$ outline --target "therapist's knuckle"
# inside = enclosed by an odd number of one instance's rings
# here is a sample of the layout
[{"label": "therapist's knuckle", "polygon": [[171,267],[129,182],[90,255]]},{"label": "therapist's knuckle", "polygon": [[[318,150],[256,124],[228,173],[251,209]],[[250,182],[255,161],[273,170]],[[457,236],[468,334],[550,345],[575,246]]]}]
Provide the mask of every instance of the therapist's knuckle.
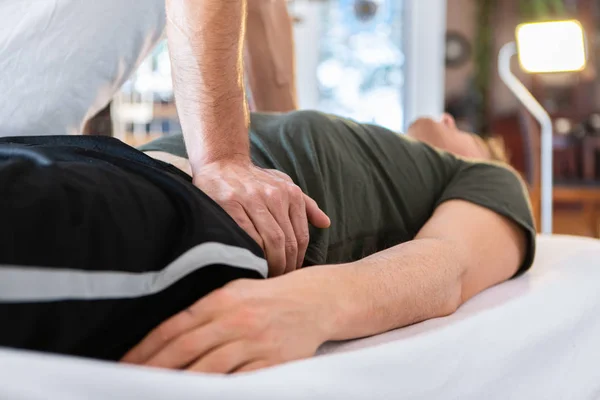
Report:
[{"label": "therapist's knuckle", "polygon": [[260,194],[259,195],[259,190],[258,188],[254,186],[250,186],[245,189],[245,194],[244,192],[245,197],[251,200],[255,200],[255,199],[259,198]]},{"label": "therapist's knuckle", "polygon": [[271,185],[264,185],[262,188],[263,196],[268,199],[275,196],[277,192],[277,188],[275,186]]},{"label": "therapist's knuckle", "polygon": [[303,193],[302,191],[297,185],[293,184],[289,184],[288,186],[287,184],[287,191],[290,198],[296,201],[302,201],[303,197]]},{"label": "therapist's knuckle", "polygon": [[285,247],[286,251],[290,253],[294,253],[297,252],[298,247],[298,243],[295,237],[291,236],[293,237],[286,238],[285,243]]},{"label": "therapist's knuckle", "polygon": [[276,229],[271,229],[267,235],[271,244],[274,246],[279,247],[283,247],[285,243],[286,239],[284,234],[282,230],[278,228]]},{"label": "therapist's knuckle", "polygon": [[305,247],[307,246],[310,240],[310,236],[308,232],[309,231],[303,231],[297,235],[297,238],[298,246]]},{"label": "therapist's knuckle", "polygon": [[280,175],[282,179],[286,182],[291,183],[293,183],[293,179],[288,175],[282,172],[280,172]]},{"label": "therapist's knuckle", "polygon": [[238,195],[237,191],[233,190],[233,188],[226,188],[228,189],[223,189],[219,190],[216,194],[216,197],[223,201],[233,201],[237,199]]},{"label": "therapist's knuckle", "polygon": [[271,204],[276,205],[281,202],[282,192],[279,187],[271,185],[270,186],[266,186],[264,189],[263,195],[266,200]]},{"label": "therapist's knuckle", "polygon": [[220,197],[217,202],[226,210],[231,213],[239,213],[242,209],[239,197],[237,194],[227,194],[227,195]]}]

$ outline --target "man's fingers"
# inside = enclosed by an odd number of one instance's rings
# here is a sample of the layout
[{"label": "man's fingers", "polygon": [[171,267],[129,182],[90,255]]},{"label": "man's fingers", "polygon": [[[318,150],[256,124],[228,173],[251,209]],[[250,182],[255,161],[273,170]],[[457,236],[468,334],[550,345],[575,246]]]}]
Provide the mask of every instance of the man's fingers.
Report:
[{"label": "man's fingers", "polygon": [[196,360],[201,359],[204,355],[209,354],[212,350],[233,339],[235,334],[240,334],[237,331],[220,329],[220,325],[216,323],[207,323],[173,340],[143,364],[147,366],[171,369],[178,369],[186,367]]},{"label": "man's fingers", "polygon": [[248,363],[233,371],[233,373],[246,373],[266,368],[273,366],[274,364],[267,361],[261,360],[257,361],[255,361]]},{"label": "man's fingers", "polygon": [[256,349],[249,343],[245,341],[234,341],[223,345],[214,349],[206,354],[186,370],[202,373],[211,373],[224,374],[229,373],[246,364],[253,361],[258,353]]},{"label": "man's fingers", "polygon": [[165,346],[175,338],[205,322],[205,318],[199,317],[191,308],[174,316],[169,319],[150,332],[142,341],[125,355],[120,361],[133,364],[144,364]]},{"label": "man's fingers", "polygon": [[[202,326],[211,322],[214,318],[225,310],[240,303],[239,295],[235,292],[224,287],[216,290],[212,292],[195,303],[185,310],[168,319],[153,330],[135,347],[126,354],[121,360],[122,362],[136,364],[144,364],[154,357],[172,342],[188,333],[193,331]],[[220,332],[221,336],[225,336],[230,330],[226,328],[225,333]],[[189,341],[183,344],[188,345]]]},{"label": "man's fingers", "polygon": [[308,221],[314,226],[321,229],[329,228],[331,224],[329,217],[322,211],[318,205],[313,199],[306,195],[304,195],[304,198],[306,206],[306,212],[308,217]]},{"label": "man's fingers", "polygon": [[[308,222],[305,202],[303,193],[297,186],[293,186],[290,190],[296,192],[291,194],[295,198],[290,201],[289,215],[297,243],[297,257],[295,267],[296,269],[301,268],[302,264],[303,264],[306,252],[309,242],[309,235]],[[287,270],[286,270],[286,272],[292,272]]]}]

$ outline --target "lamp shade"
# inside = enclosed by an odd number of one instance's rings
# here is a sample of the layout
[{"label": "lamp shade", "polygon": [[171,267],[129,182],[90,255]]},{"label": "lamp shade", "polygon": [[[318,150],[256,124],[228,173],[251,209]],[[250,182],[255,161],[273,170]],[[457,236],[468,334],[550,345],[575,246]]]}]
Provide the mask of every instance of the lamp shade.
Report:
[{"label": "lamp shade", "polygon": [[520,24],[516,32],[519,60],[522,68],[529,73],[544,73],[581,71],[585,68],[587,59],[585,36],[584,30],[580,22],[573,20],[557,21]]}]

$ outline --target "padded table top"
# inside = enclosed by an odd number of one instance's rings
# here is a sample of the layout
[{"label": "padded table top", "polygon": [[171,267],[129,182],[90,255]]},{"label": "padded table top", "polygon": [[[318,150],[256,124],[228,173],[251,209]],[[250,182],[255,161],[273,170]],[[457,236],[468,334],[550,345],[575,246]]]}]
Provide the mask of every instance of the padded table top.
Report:
[{"label": "padded table top", "polygon": [[433,320],[367,339],[326,345],[321,348],[317,357],[250,374],[231,376],[214,376],[155,370],[108,363],[8,350],[0,351],[0,399],[43,399],[180,399],[370,399],[599,399],[600,392],[600,241],[572,237],[540,237],[537,257],[533,269],[524,276],[493,288],[472,299],[452,316]]}]

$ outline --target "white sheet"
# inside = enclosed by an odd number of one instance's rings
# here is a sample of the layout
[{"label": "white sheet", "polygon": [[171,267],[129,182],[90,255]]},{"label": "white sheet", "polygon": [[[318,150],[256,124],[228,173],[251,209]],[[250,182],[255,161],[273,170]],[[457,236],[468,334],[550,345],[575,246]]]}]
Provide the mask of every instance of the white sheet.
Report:
[{"label": "white sheet", "polygon": [[247,400],[314,399],[573,399],[600,399],[600,240],[556,236],[541,238],[535,266],[526,276],[491,289],[473,299],[452,316],[427,322],[376,337],[342,344],[330,344],[321,349],[322,356],[251,374],[229,377],[196,375],[123,366],[113,364],[11,351],[0,351],[0,399],[58,399],[62,400],[77,399],[103,400],[108,399],[243,399]]},{"label": "white sheet", "polygon": [[0,136],[49,135],[80,133],[84,122],[104,107],[160,38],[164,29],[165,21],[164,0],[0,0]]}]

